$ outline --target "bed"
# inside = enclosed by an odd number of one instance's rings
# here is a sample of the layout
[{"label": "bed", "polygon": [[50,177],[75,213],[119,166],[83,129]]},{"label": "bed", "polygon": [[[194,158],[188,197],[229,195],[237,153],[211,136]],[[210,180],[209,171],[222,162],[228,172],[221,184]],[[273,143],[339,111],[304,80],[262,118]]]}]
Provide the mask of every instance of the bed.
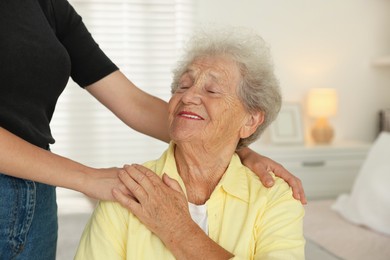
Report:
[{"label": "bed", "polygon": [[[378,136],[371,149],[356,178],[352,189],[349,194],[341,194],[336,199],[326,200],[315,200],[311,201],[305,206],[306,214],[304,220],[304,233],[307,240],[307,259],[326,260],[341,259],[390,260],[390,133],[384,132]],[[321,257],[312,254],[316,251],[322,253]]]},{"label": "bed", "polygon": [[306,213],[304,221],[304,233],[307,241],[306,250],[307,260],[349,259],[358,260],[362,259],[367,260],[390,260],[390,236],[375,231],[364,226],[354,224],[345,219],[337,212],[331,208],[336,200],[317,200],[311,201],[305,207]]}]

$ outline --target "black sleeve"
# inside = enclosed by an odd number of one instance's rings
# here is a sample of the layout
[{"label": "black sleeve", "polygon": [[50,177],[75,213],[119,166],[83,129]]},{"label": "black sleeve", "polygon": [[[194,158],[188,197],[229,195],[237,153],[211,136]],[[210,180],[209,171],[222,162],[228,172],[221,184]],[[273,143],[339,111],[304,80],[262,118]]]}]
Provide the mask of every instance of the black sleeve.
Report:
[{"label": "black sleeve", "polygon": [[94,40],[92,36],[85,26],[81,18],[67,0],[52,0],[53,14],[55,21],[55,30],[58,38],[67,50],[71,60],[71,76],[74,81],[83,87],[87,86],[97,81],[118,69],[116,65],[107,57]]}]

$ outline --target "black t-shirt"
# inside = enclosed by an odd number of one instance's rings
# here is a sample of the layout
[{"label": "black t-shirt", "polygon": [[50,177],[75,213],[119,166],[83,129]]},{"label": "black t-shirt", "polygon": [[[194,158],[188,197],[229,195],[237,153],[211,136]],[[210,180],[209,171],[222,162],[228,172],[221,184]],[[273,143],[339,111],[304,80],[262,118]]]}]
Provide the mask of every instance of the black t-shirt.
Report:
[{"label": "black t-shirt", "polygon": [[50,143],[54,143],[49,124],[53,114],[57,100],[69,80],[69,76],[82,87],[89,85],[118,69],[101,50],[84,25],[81,18],[66,0],[0,0],[0,126],[10,131],[29,142],[44,148]]}]

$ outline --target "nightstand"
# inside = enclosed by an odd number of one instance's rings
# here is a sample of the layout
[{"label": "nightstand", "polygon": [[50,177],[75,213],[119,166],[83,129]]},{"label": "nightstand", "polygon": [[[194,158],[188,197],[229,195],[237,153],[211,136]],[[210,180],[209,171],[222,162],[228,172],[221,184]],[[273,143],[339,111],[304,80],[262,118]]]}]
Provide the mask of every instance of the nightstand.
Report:
[{"label": "nightstand", "polygon": [[287,169],[296,176],[301,179],[308,199],[316,199],[333,198],[342,193],[349,193],[356,177],[365,159],[371,145],[370,143],[358,142],[343,142],[329,145],[264,145],[257,143],[250,145],[252,149],[280,163]]}]

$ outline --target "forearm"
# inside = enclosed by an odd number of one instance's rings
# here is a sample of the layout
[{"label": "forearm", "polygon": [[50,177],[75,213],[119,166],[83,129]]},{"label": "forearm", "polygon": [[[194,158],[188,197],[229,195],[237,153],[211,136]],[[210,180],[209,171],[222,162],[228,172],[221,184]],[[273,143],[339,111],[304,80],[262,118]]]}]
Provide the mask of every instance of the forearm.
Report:
[{"label": "forearm", "polygon": [[169,140],[168,129],[168,107],[166,102],[143,91],[137,87],[129,80],[120,71],[116,71],[86,88],[89,92],[126,124],[135,130],[163,141],[168,142]]},{"label": "forearm", "polygon": [[88,175],[95,171],[94,169],[83,165],[63,157],[54,154],[31,144],[14,135],[3,128],[0,128],[0,172],[14,177],[32,180],[55,186],[59,186],[80,191],[84,191]]},{"label": "forearm", "polygon": [[233,257],[233,255],[215,242],[209,237],[199,228],[195,222],[192,222],[192,224],[186,226],[178,231],[177,231],[169,236],[162,239],[164,243],[167,247],[172,253],[176,259],[229,259]]}]

